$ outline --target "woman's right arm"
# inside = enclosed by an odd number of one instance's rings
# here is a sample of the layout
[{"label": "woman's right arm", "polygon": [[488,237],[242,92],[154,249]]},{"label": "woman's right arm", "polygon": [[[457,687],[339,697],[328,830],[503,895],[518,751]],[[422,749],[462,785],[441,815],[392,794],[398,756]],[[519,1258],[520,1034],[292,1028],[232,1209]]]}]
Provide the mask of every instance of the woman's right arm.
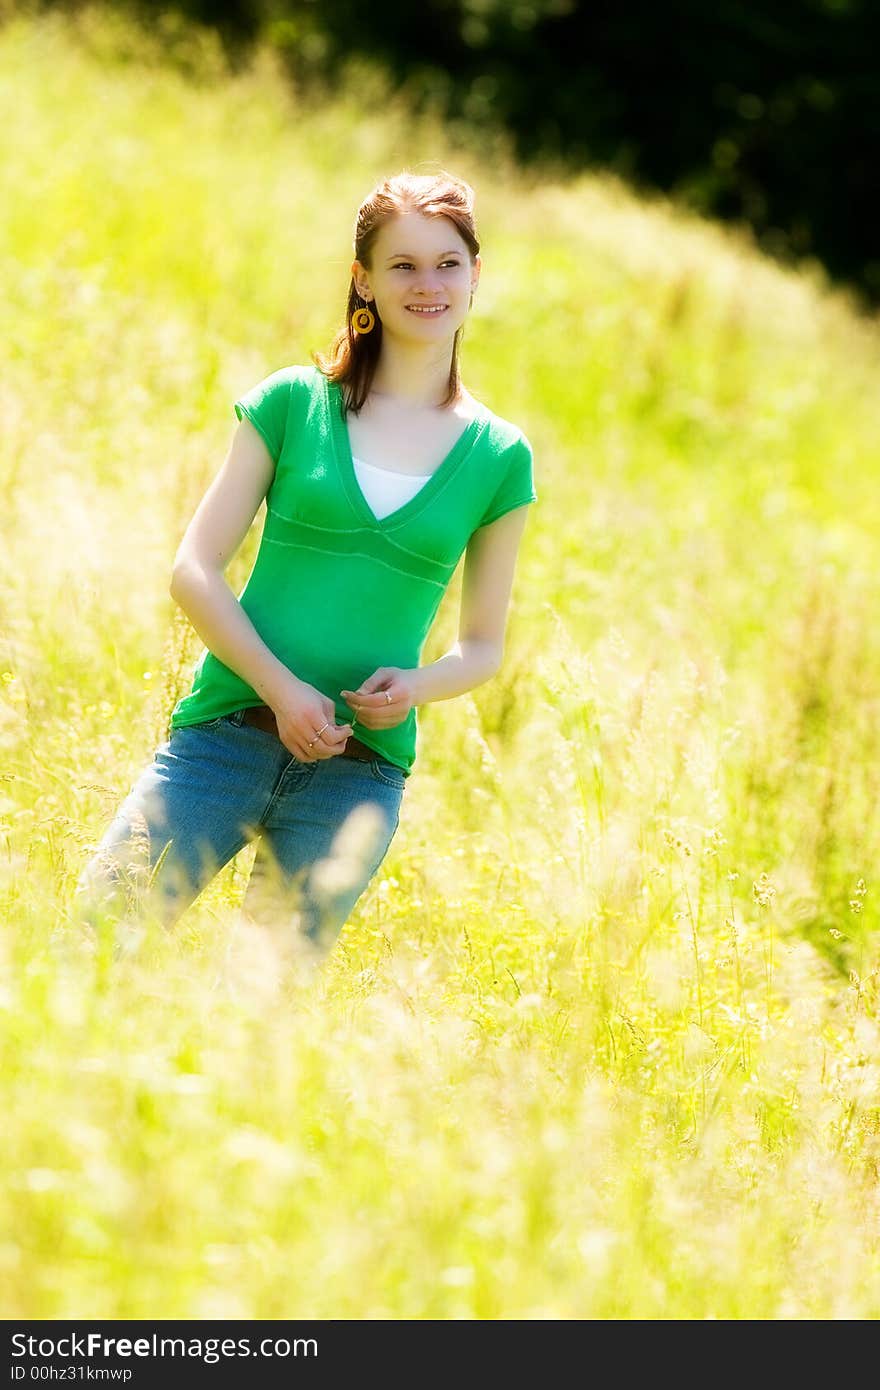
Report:
[{"label": "woman's right arm", "polygon": [[[341,752],[352,726],[336,726],[334,702],[290,671],[263,642],[223,575],[244,539],[274,477],[274,463],[264,440],[246,416],[238,424],[227,458],[201,500],[178,547],[173,566],[169,592],[187,616],[207,648],[254,689],[262,701],[274,710],[283,742],[297,757],[310,761]],[[331,723],[311,750],[307,742],[327,719]]]}]

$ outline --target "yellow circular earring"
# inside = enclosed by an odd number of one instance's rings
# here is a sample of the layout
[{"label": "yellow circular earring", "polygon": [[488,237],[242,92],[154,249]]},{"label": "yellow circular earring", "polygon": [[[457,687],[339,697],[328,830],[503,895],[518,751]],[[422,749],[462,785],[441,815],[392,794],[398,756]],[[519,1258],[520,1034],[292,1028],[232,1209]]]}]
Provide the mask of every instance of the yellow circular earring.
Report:
[{"label": "yellow circular earring", "polygon": [[369,308],[365,306],[356,310],[352,316],[351,323],[354,330],[357,334],[363,335],[369,333],[373,328],[375,324],[375,316]]}]

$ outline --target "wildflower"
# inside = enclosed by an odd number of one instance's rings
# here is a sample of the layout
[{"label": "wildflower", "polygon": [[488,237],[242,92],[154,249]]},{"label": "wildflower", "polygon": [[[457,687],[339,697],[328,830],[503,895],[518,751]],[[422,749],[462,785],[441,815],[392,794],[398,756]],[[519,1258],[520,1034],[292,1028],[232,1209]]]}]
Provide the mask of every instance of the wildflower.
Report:
[{"label": "wildflower", "polygon": [[756,902],[762,906],[766,906],[770,905],[776,893],[776,889],[770,881],[766,872],[762,872],[757,881],[753,883],[753,896]]},{"label": "wildflower", "polygon": [[719,847],[727,844],[727,840],[718,827],[713,827],[705,832],[704,854],[708,856],[712,856],[716,855]]}]

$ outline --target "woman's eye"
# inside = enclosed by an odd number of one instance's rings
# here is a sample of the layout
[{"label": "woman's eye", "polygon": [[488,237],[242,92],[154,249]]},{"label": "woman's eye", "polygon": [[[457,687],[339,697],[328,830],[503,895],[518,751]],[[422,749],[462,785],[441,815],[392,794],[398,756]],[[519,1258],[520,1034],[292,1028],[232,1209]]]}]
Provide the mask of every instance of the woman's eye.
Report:
[{"label": "woman's eye", "polygon": [[[452,260],[447,260],[442,263],[442,265],[449,266],[456,268],[459,266],[459,262]],[[411,268],[412,263],[399,263],[392,267],[398,269]]]}]

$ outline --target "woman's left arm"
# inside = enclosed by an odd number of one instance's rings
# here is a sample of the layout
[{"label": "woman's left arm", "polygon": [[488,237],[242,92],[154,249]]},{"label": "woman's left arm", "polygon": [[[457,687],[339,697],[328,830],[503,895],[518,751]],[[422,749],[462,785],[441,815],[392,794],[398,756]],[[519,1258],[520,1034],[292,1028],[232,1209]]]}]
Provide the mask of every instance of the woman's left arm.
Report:
[{"label": "woman's left arm", "polygon": [[[508,610],[518,551],[529,508],[523,504],[475,531],[468,542],[464,565],[458,639],[451,650],[434,662],[415,669],[382,666],[355,691],[342,691],[343,698],[357,711],[358,722],[369,728],[388,728],[402,722],[413,705],[456,697],[492,678],[502,664]],[[393,698],[389,703],[384,693],[387,689]]]},{"label": "woman's left arm", "polygon": [[458,639],[450,651],[436,661],[414,671],[417,704],[457,696],[490,679],[498,672],[503,660],[505,632],[517,556],[529,509],[523,504],[473,533],[466,550],[462,586]]}]

